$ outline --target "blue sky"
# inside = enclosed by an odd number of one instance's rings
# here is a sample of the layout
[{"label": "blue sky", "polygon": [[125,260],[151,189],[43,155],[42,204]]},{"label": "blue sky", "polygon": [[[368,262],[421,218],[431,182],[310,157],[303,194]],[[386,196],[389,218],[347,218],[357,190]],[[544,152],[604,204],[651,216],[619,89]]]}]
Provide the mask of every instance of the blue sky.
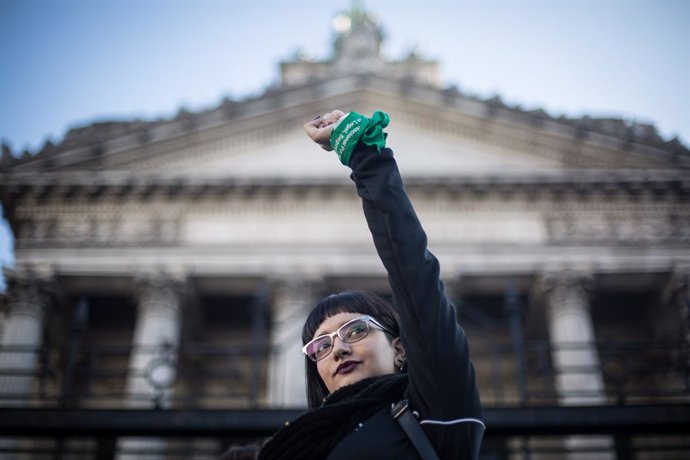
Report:
[{"label": "blue sky", "polygon": [[[318,2],[298,0],[0,0],[0,137],[16,151],[39,148],[47,138],[58,142],[70,126],[87,124],[95,120],[168,117],[184,106],[193,111],[216,105],[226,96],[239,98],[258,93],[278,79],[278,61],[289,58],[298,49],[316,58],[326,58],[331,50],[333,16],[352,5],[352,0]],[[678,136],[690,147],[690,0],[507,0],[441,1],[372,0],[358,1],[379,17],[387,35],[385,55],[395,59],[413,47],[440,61],[444,83],[457,85],[462,91],[484,97],[500,94],[507,102],[530,108],[543,108],[551,114],[609,116],[654,123],[665,138]],[[11,239],[5,227],[0,229],[0,264],[11,264]]]}]

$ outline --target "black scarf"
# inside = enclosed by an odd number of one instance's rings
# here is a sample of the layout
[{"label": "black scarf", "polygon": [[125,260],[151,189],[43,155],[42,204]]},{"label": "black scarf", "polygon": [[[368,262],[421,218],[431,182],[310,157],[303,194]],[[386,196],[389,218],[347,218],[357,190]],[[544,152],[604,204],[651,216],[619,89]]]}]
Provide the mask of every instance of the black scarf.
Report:
[{"label": "black scarf", "polygon": [[402,399],[408,383],[407,374],[393,374],[365,379],[340,389],[328,396],[321,407],[308,412],[292,422],[290,422],[268,441],[259,454],[259,460],[324,460],[341,439],[357,427],[359,423],[367,420],[383,408]]}]

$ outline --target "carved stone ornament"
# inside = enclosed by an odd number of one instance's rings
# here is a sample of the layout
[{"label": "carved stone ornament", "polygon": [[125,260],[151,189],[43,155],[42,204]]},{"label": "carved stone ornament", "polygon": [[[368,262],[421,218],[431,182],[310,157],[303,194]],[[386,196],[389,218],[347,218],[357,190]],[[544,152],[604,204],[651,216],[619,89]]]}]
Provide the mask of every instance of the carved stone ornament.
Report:
[{"label": "carved stone ornament", "polygon": [[186,285],[185,280],[179,278],[163,272],[158,272],[154,273],[140,273],[135,276],[134,285],[135,295],[141,308],[171,308],[176,312],[181,308],[184,303],[181,298],[186,294]]},{"label": "carved stone ornament", "polygon": [[581,304],[585,305],[589,305],[589,298],[594,286],[594,281],[591,273],[569,269],[554,271],[548,271],[542,274],[537,280],[534,287],[535,294],[542,303],[549,305],[565,305],[569,303],[563,301],[567,298],[577,297]]},{"label": "carved stone ornament", "polygon": [[602,211],[560,210],[547,213],[545,217],[548,238],[551,243],[589,242],[598,243],[627,243],[672,242],[685,242],[690,241],[690,215],[683,213],[650,210],[646,212],[615,211]]},{"label": "carved stone ornament", "polygon": [[48,275],[40,275],[32,271],[18,272],[6,271],[7,289],[4,303],[8,310],[8,315],[25,315],[40,319],[50,303],[50,295],[54,289],[54,284],[53,277]]}]

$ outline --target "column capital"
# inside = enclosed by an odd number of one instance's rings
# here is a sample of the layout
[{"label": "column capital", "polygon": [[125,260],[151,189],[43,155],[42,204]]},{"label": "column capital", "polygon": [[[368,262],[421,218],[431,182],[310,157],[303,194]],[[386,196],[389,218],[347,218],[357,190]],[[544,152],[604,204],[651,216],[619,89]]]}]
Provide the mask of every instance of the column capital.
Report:
[{"label": "column capital", "polygon": [[590,271],[566,269],[561,270],[552,270],[544,271],[536,277],[533,289],[539,298],[549,295],[557,289],[567,289],[580,291],[584,294],[589,295],[594,288],[594,279]]},{"label": "column capital", "polygon": [[294,295],[299,295],[305,291],[311,293],[324,287],[324,280],[321,276],[317,275],[301,273],[287,273],[285,274],[273,274],[268,279],[268,285],[271,291],[286,291]]},{"label": "column capital", "polygon": [[48,308],[49,304],[50,295],[55,292],[55,280],[53,274],[39,273],[31,269],[17,270],[6,270],[4,271],[6,279],[7,288],[4,300],[5,307],[9,309],[9,314],[22,314],[38,318],[42,317],[44,311]]},{"label": "column capital", "polygon": [[663,291],[663,300],[669,303],[675,299],[683,302],[690,297],[690,265],[675,265],[672,269]]},{"label": "column capital", "polygon": [[134,276],[135,285],[141,284],[142,285],[147,285],[163,286],[167,285],[172,286],[176,286],[180,288],[186,285],[188,278],[186,272],[173,272],[162,269],[160,270],[155,270],[137,271]]},{"label": "column capital", "polygon": [[162,272],[142,272],[135,275],[133,284],[134,294],[138,300],[140,306],[158,305],[162,304],[177,308],[183,303],[179,301],[187,294],[187,279],[183,276],[174,276],[168,273]]}]

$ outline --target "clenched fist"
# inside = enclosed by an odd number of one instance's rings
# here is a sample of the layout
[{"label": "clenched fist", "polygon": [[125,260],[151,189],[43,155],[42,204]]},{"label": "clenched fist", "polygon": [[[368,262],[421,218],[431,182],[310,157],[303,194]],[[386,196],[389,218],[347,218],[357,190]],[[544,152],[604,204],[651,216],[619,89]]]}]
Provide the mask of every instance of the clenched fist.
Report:
[{"label": "clenched fist", "polygon": [[333,110],[310,121],[304,124],[304,129],[306,133],[312,140],[323,148],[328,151],[332,150],[330,143],[330,137],[335,124],[345,116],[345,113],[339,110]]}]

